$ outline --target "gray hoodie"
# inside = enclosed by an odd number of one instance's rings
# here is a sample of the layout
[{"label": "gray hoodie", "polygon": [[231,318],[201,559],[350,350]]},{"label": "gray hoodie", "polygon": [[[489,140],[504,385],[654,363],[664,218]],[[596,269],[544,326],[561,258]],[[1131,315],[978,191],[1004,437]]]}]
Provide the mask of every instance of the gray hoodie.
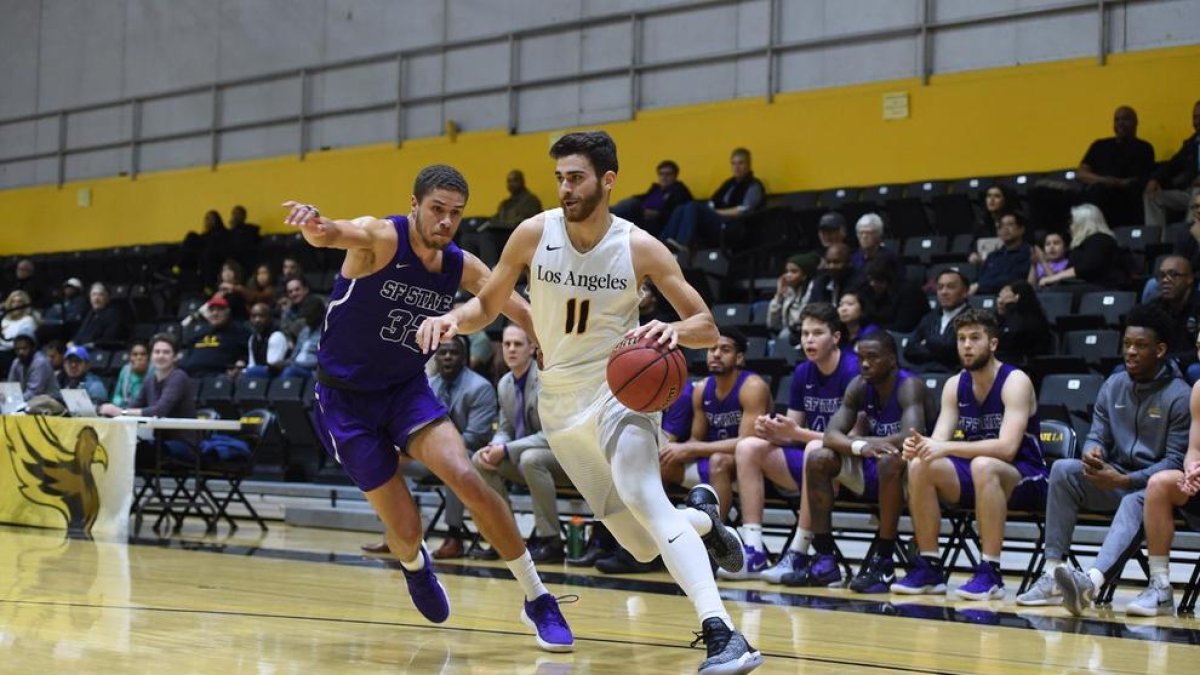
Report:
[{"label": "gray hoodie", "polygon": [[1182,379],[1173,363],[1168,362],[1149,383],[1135,383],[1124,369],[1106,379],[1098,395],[1085,448],[1100,447],[1106,461],[1132,478],[1131,490],[1144,489],[1150,476],[1159,471],[1170,469],[1181,469],[1188,442],[1190,419],[1189,401],[1190,389]]}]

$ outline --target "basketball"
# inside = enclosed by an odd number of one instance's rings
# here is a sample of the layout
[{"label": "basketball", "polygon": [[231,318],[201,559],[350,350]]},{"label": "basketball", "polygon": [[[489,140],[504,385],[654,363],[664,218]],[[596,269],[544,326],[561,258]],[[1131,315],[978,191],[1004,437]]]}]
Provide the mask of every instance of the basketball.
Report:
[{"label": "basketball", "polygon": [[675,401],[684,387],[687,375],[686,361],[678,348],[668,348],[658,344],[656,339],[645,338],[640,340],[626,339],[619,342],[610,355],[607,366],[607,381],[615,397],[625,406],[639,412],[656,412],[665,409]]}]

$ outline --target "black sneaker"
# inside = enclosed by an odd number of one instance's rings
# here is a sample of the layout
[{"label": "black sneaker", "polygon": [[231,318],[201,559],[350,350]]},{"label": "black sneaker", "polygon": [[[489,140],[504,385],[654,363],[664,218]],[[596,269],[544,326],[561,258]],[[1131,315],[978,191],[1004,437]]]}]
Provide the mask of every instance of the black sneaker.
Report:
[{"label": "black sneaker", "polygon": [[745,556],[742,542],[736,531],[721,522],[719,512],[719,499],[714,489],[707,484],[700,484],[690,489],[685,502],[687,506],[699,510],[710,518],[712,525],[710,531],[701,538],[712,560],[721,568],[729,572],[740,572],[745,564]]},{"label": "black sneaker", "polygon": [[720,617],[713,617],[705,620],[702,624],[702,630],[696,634],[696,639],[691,644],[695,646],[701,642],[705,644],[707,656],[698,669],[699,675],[735,675],[750,672],[762,664],[763,660],[761,653],[750,646],[740,632],[733,630]]},{"label": "black sneaker", "polygon": [[535,563],[556,563],[563,562],[565,558],[564,548],[562,540],[556,536],[541,538],[536,538],[529,547],[531,558]]},{"label": "black sneaker", "polygon": [[636,574],[660,571],[665,567],[660,557],[648,563],[640,562],[624,549],[620,549],[613,553],[596,561],[595,568],[604,574]]},{"label": "black sneaker", "polygon": [[466,554],[468,558],[477,560],[492,561],[500,559],[499,553],[493,548],[485,548],[479,541],[475,541],[469,548]]},{"label": "black sneaker", "polygon": [[850,583],[851,590],[860,593],[890,593],[890,585],[896,581],[894,563],[893,559],[880,556],[871,556],[863,565],[858,575],[853,578]]}]

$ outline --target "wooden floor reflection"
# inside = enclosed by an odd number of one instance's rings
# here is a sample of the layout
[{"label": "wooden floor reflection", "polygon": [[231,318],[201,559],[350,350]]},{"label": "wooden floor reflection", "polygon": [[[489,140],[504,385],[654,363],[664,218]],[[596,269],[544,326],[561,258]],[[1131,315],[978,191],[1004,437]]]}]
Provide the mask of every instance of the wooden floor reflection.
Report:
[{"label": "wooden floor reflection", "polygon": [[[660,575],[619,578],[584,576],[557,564],[543,569],[553,593],[580,595],[579,601],[563,607],[578,636],[575,654],[541,653],[518,618],[521,595],[499,565],[439,566],[440,577],[452,596],[452,618],[443,626],[428,625],[411,606],[399,571],[355,553],[363,535],[274,525],[268,536],[210,538],[194,535],[163,541],[110,542],[68,539],[58,532],[0,527],[0,670],[7,672],[155,672],[290,673],[384,671],[418,673],[519,673],[549,675],[576,673],[693,673],[704,653],[688,647],[696,623],[689,603]],[[793,592],[751,583],[721,586],[737,623],[768,658],[762,673],[942,672],[946,673],[1055,672],[1162,672],[1189,670],[1199,656],[1200,629],[1191,618],[1128,621],[1110,613],[1083,622],[1068,620],[1059,608],[1018,613],[1012,603],[947,603],[941,599],[864,598],[839,591]]]}]

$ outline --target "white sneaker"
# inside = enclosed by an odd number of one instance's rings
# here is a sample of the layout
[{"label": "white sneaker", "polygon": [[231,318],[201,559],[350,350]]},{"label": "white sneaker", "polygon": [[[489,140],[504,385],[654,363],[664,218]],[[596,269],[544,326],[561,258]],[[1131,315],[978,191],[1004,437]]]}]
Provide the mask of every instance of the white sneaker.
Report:
[{"label": "white sneaker", "polygon": [[1054,580],[1051,572],[1047,571],[1024,593],[1017,596],[1016,604],[1023,606],[1049,606],[1062,604],[1062,594]]},{"label": "white sneaker", "polygon": [[781,584],[784,575],[804,570],[808,563],[809,556],[798,551],[789,549],[784,551],[776,565],[761,572],[760,578],[772,584]]},{"label": "white sneaker", "polygon": [[1151,579],[1149,585],[1127,606],[1125,611],[1129,615],[1149,617],[1164,615],[1170,615],[1174,614],[1173,589],[1170,584],[1159,579]]}]

